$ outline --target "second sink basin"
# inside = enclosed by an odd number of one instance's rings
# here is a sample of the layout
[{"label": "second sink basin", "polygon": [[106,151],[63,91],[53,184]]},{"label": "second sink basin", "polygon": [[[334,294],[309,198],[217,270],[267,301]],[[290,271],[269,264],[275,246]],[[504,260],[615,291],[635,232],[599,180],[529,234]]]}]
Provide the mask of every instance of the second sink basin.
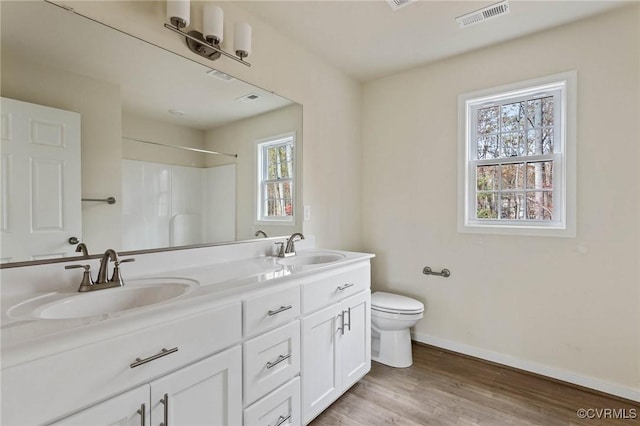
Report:
[{"label": "second sink basin", "polygon": [[309,252],[307,253],[300,253],[294,256],[286,258],[277,258],[276,263],[287,266],[307,266],[327,264],[335,262],[345,258],[344,254],[332,252]]},{"label": "second sink basin", "polygon": [[198,286],[198,281],[180,278],[154,278],[133,280],[126,286],[83,293],[58,293],[32,299],[14,307],[8,312],[11,317],[28,317],[40,319],[69,319],[114,314],[175,299],[188,293]]}]

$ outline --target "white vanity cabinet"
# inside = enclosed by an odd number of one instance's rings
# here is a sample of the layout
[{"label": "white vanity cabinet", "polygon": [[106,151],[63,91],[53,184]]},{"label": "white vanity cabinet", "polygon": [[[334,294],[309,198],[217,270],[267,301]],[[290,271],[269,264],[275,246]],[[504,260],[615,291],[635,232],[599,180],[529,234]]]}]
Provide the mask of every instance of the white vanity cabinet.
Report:
[{"label": "white vanity cabinet", "polygon": [[62,426],[111,425],[115,424],[136,426],[165,425],[241,425],[242,406],[241,382],[242,378],[241,363],[241,347],[237,346],[228,350],[186,367],[150,383],[136,388],[52,424]]},{"label": "white vanity cabinet", "polygon": [[312,279],[302,284],[303,305],[305,314],[321,306],[321,309],[302,317],[302,423],[307,424],[370,370],[371,363],[370,346],[370,269],[367,263],[346,268],[340,272]]},{"label": "white vanity cabinet", "polygon": [[[238,344],[241,340],[241,302],[236,302],[169,320],[151,327],[145,327],[139,330],[61,352],[31,361],[2,369],[2,424],[15,425],[47,424],[68,414],[119,395],[123,392],[185,370],[178,370],[206,357]],[[241,369],[237,375],[237,385],[241,392]],[[236,357],[240,366],[241,360],[241,350],[238,345]],[[150,361],[139,364],[138,359]],[[237,411],[241,416],[241,405]],[[204,376],[214,373],[204,372]]]}]

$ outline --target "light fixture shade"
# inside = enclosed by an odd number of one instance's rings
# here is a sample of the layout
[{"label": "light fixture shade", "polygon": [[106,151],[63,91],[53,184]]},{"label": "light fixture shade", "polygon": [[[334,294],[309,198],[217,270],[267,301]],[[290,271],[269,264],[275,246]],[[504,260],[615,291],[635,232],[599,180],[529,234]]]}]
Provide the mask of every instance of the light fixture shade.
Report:
[{"label": "light fixture shade", "polygon": [[234,48],[236,55],[242,58],[249,56],[251,52],[251,45],[252,29],[250,25],[246,23],[235,23],[234,42]]},{"label": "light fixture shade", "polygon": [[175,27],[182,28],[188,26],[190,21],[190,0],[167,0],[167,18]]},{"label": "light fixture shade", "polygon": [[220,7],[209,4],[204,6],[203,15],[203,36],[208,42],[221,43],[223,39],[223,11]]}]

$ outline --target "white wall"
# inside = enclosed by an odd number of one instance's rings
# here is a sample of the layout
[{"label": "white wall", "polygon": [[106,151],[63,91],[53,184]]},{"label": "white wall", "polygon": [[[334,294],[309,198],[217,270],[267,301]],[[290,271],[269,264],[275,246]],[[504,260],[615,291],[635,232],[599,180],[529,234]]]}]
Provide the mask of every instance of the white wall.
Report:
[{"label": "white wall", "polygon": [[[357,250],[361,248],[361,178],[360,115],[361,87],[359,83],[321,60],[284,35],[253,16],[242,7],[242,3],[219,2],[225,13],[225,40],[232,41],[233,22],[247,20],[253,27],[253,43],[250,68],[225,58],[211,62],[190,52],[184,44],[184,39],[163,27],[166,17],[165,1],[55,1],[74,8],[77,12],[120,29],[258,86],[266,88],[303,105],[304,109],[303,123],[304,163],[303,167],[304,203],[312,207],[311,221],[304,222],[304,233],[316,236],[319,247]],[[203,2],[191,1],[191,22],[198,23],[200,19]]]},{"label": "white wall", "polygon": [[[421,340],[634,398],[640,398],[640,357],[639,196],[640,190],[639,161],[639,9],[637,4],[604,15],[464,55],[365,84],[363,94],[363,201],[364,249],[377,254],[373,267],[374,288],[412,296],[426,303],[425,315],[415,328],[415,338]],[[456,230],[457,96],[463,93],[574,69],[578,71],[578,193],[577,238],[550,238],[459,234]],[[447,266],[453,274],[448,279],[426,276],[420,272],[427,265],[437,270]]]}]

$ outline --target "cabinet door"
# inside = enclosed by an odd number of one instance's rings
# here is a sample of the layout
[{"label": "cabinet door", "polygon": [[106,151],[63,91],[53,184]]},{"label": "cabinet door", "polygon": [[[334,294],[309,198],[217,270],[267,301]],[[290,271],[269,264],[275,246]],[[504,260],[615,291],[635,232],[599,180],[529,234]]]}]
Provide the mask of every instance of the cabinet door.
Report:
[{"label": "cabinet door", "polygon": [[240,345],[172,373],[151,383],[151,425],[156,426],[162,424],[171,426],[178,425],[182,426],[197,425],[239,425],[242,421],[242,378],[241,363],[242,357]]},{"label": "cabinet door", "polygon": [[115,426],[149,426],[149,385],[144,385],[127,392],[126,392],[80,412],[52,424],[58,426],[64,425],[69,426],[75,425],[80,426],[92,425]]},{"label": "cabinet door", "polygon": [[338,337],[342,330],[338,329],[342,323],[341,317],[342,313],[341,304],[335,304],[302,319],[302,379],[303,383],[302,398],[303,424],[307,423],[316,416],[338,397],[341,393],[342,388],[340,380],[341,372],[341,354]]},{"label": "cabinet door", "polygon": [[370,370],[371,366],[371,339],[370,316],[370,291],[368,290],[346,299],[342,303],[342,310],[345,322],[344,333],[340,335],[340,342],[342,354],[342,389],[345,391],[354,384]]}]

